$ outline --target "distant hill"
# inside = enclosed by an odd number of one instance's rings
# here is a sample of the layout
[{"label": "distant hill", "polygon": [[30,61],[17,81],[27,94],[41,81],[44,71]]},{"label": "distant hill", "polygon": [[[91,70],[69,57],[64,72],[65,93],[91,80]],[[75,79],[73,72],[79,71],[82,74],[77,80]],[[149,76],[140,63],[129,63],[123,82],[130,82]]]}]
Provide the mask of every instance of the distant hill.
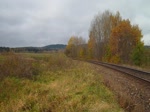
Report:
[{"label": "distant hill", "polygon": [[53,45],[49,45],[41,47],[18,47],[14,48],[4,47],[0,47],[0,52],[2,52],[6,51],[6,52],[11,50],[17,52],[39,52],[48,51],[57,50],[61,50],[65,49],[66,45],[62,44],[51,44]]},{"label": "distant hill", "polygon": [[60,44],[55,44],[53,45],[49,45],[42,47],[42,49],[47,50],[51,50],[52,49],[56,50],[61,49],[65,49],[66,47],[66,45]]},{"label": "distant hill", "polygon": [[144,46],[145,48],[150,49],[150,46],[148,45]]}]

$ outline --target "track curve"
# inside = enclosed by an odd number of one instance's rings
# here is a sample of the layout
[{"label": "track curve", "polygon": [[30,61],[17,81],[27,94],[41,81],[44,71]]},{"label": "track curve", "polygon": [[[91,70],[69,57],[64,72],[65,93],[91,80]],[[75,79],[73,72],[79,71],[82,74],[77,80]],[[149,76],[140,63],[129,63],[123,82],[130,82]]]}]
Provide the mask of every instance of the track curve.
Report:
[{"label": "track curve", "polygon": [[124,73],[133,77],[139,80],[141,80],[145,82],[150,84],[150,72],[143,71],[131,68],[122,66],[115,64],[113,64],[102,62],[89,60],[87,62],[99,65],[104,66],[111,69]]}]

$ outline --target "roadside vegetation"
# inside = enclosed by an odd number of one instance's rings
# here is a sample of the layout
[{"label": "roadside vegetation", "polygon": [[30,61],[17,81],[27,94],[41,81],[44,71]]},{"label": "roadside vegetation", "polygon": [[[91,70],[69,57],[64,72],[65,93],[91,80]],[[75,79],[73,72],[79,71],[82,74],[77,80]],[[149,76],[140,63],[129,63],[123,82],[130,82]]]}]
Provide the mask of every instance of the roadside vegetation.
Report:
[{"label": "roadside vegetation", "polygon": [[62,53],[24,53],[20,54],[8,53],[0,54],[0,78],[1,76],[0,83],[0,111],[3,112],[120,112],[124,111],[118,106],[115,97],[111,91],[110,91],[103,85],[102,80],[100,73],[96,72],[96,71],[92,65],[84,62],[75,61],[68,58]]}]

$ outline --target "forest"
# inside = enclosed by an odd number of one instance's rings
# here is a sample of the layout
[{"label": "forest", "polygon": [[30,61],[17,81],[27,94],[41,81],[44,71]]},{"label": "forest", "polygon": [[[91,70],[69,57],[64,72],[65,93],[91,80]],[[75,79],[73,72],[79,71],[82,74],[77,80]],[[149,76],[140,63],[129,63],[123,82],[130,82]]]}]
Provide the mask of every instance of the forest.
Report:
[{"label": "forest", "polygon": [[79,36],[71,36],[68,42],[68,44],[65,51],[65,54],[70,57],[77,58],[88,59],[92,59],[101,61],[106,62],[119,64],[130,64],[139,66],[144,65],[149,66],[150,64],[150,51],[149,47],[145,47],[143,42],[142,39],[143,35],[141,30],[137,24],[132,24],[129,19],[123,19],[119,12],[113,13],[107,10],[106,11],[102,13],[98,13],[93,19],[89,30],[89,38],[87,43],[84,38]]}]

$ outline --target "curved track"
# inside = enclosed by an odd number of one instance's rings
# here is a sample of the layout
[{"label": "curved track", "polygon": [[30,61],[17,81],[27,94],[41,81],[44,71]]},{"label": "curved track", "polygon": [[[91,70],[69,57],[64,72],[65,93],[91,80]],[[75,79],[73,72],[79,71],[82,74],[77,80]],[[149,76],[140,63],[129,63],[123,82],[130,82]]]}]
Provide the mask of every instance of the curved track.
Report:
[{"label": "curved track", "polygon": [[88,62],[99,65],[107,67],[111,69],[116,70],[120,72],[124,73],[133,77],[139,80],[141,80],[145,82],[150,84],[150,72],[143,71],[131,68],[118,65],[114,64],[106,63],[97,61],[93,61],[89,60],[90,61],[86,61]]}]

